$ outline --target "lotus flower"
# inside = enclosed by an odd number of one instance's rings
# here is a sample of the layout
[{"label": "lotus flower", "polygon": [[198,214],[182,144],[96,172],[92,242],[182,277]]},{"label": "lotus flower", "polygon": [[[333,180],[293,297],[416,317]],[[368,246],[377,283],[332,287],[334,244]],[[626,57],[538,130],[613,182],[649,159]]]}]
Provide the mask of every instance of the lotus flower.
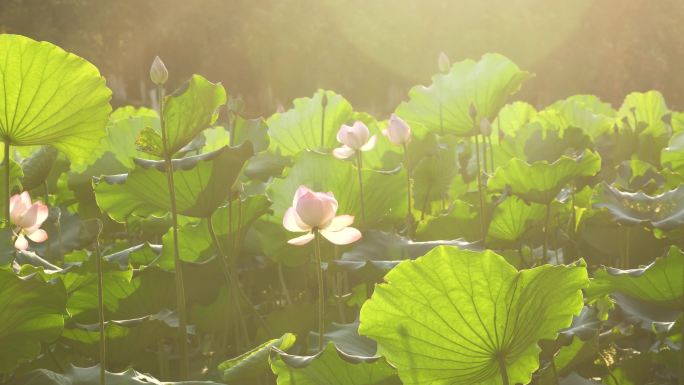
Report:
[{"label": "lotus flower", "polygon": [[17,250],[26,250],[29,244],[27,238],[38,243],[48,240],[48,234],[43,230],[39,228],[48,217],[48,207],[39,201],[32,203],[29,193],[25,191],[19,195],[15,195],[10,198],[10,220],[16,227],[13,231],[16,238],[14,245]]},{"label": "lotus flower", "polygon": [[383,134],[389,139],[392,144],[402,146],[406,144],[410,141],[411,137],[411,129],[409,125],[402,119],[394,114],[392,114],[389,120],[387,129],[383,130]]},{"label": "lotus flower", "polygon": [[315,238],[315,234],[319,233],[333,244],[340,245],[350,244],[361,238],[360,230],[349,226],[353,223],[354,217],[350,215],[344,215],[336,216],[338,203],[331,192],[324,193],[320,192],[315,192],[304,186],[300,186],[295,193],[292,207],[288,208],[283,219],[283,226],[290,232],[306,232],[306,234],[288,241],[288,243],[295,245],[305,245]]},{"label": "lotus flower", "polygon": [[356,121],[352,126],[342,125],[337,134],[337,141],[344,145],[333,150],[333,155],[339,159],[346,159],[354,155],[358,151],[368,151],[374,148],[378,138],[375,135],[371,136],[368,128],[362,121]]}]

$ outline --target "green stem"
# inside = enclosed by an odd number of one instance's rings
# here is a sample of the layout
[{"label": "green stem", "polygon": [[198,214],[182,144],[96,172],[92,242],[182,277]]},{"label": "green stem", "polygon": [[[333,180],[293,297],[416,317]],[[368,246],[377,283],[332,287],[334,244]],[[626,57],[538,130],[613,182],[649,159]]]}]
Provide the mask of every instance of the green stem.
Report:
[{"label": "green stem", "polygon": [[[44,203],[49,206],[49,191],[47,179],[44,183],[44,198],[45,202]],[[50,242],[46,242],[46,253],[45,258],[50,261],[51,249]]]},{"label": "green stem", "polygon": [[557,368],[555,362],[554,357],[551,357],[551,366],[552,372],[554,376],[554,381],[555,385],[560,385]]},{"label": "green stem", "polygon": [[318,285],[318,350],[322,352],[323,348],[324,322],[325,301],[324,286],[321,254],[320,241],[320,234],[315,230],[315,263]]},{"label": "green stem", "polygon": [[425,215],[429,201],[429,197],[431,193],[432,184],[429,184],[426,190],[426,192],[423,203],[421,212],[421,216],[420,220],[423,221],[425,217]]},{"label": "green stem", "polygon": [[505,385],[509,385],[509,380],[505,362],[504,357],[499,353],[497,356],[497,360],[499,365],[499,369],[502,379],[502,384]]},{"label": "green stem", "polygon": [[320,129],[320,145],[321,149],[324,148],[324,142],[325,124],[326,116],[327,98],[325,92],[324,92],[321,100],[322,108],[321,126]]},{"label": "green stem", "polygon": [[361,206],[361,216],[363,221],[365,222],[365,205],[364,198],[363,185],[362,166],[363,168],[362,154],[360,150],[357,150],[356,154],[357,156],[357,165],[358,175],[359,191]]},{"label": "green stem", "polygon": [[103,287],[103,280],[102,261],[100,253],[99,240],[102,230],[102,225],[100,221],[96,219],[98,223],[98,233],[96,237],[94,246],[97,281],[98,309],[99,335],[99,350],[100,372],[100,385],[105,385],[106,365],[106,347],[105,324],[104,308]]},{"label": "green stem", "polygon": [[172,222],[173,246],[173,252],[174,258],[177,307],[179,320],[178,341],[178,346],[180,353],[180,379],[183,380],[187,379],[189,371],[189,360],[187,336],[187,322],[186,305],[184,285],[179,249],[178,234],[178,224],[175,188],[172,159],[172,154],[169,153],[167,135],[164,114],[163,88],[159,85],[157,89],[160,111],[160,122],[168,189],[169,191]]},{"label": "green stem", "polygon": [[[411,195],[411,176],[409,162],[409,155],[408,146],[405,144],[403,144],[404,154],[404,162],[406,174],[407,192],[407,213],[409,218],[409,222],[413,222],[412,208]],[[411,232],[412,223],[409,223],[409,236],[411,236],[412,230]]]},{"label": "green stem", "polygon": [[548,263],[548,247],[550,219],[550,215],[551,203],[546,204],[546,212],[544,230],[543,256],[543,261],[544,263]]},{"label": "green stem", "polygon": [[484,204],[483,189],[481,177],[481,169],[480,152],[479,137],[477,134],[475,137],[476,160],[477,168],[477,181],[479,204],[479,215],[480,233],[483,244],[486,236],[484,225]]},{"label": "green stem", "polygon": [[291,305],[292,301],[288,290],[283,272],[282,263],[279,262],[277,265],[278,265],[278,275],[281,286],[281,289],[287,304],[287,305]]},{"label": "green stem", "polygon": [[[239,334],[243,335],[245,341],[249,344],[247,326],[242,311],[240,297],[238,290],[239,285],[235,276],[225,255],[216,235],[213,225],[212,216],[211,214],[207,219],[207,223],[208,231],[219,258],[222,262],[222,265],[227,286],[233,296],[233,302],[235,303],[237,316],[239,321],[239,326],[242,330],[237,330],[236,341],[239,340]],[[240,347],[235,347],[239,350],[240,350]]]},{"label": "green stem", "polygon": [[9,206],[10,192],[10,148],[9,139],[6,138],[4,144],[3,164],[4,172],[4,184],[3,186],[6,198],[4,204],[4,213],[5,227],[8,228],[10,227],[10,210]]},{"label": "green stem", "polygon": [[625,269],[629,269],[630,265],[630,251],[631,231],[631,227],[625,227],[625,253],[624,264],[623,268]]},{"label": "green stem", "polygon": [[482,149],[483,155],[482,153],[483,161],[483,172],[486,173],[488,172],[488,159],[487,152],[488,154],[487,147],[487,136],[483,135],[482,136]]},{"label": "green stem", "polygon": [[489,145],[490,163],[490,169],[492,173],[495,171],[494,157],[492,139],[490,134],[487,138],[488,138]]}]

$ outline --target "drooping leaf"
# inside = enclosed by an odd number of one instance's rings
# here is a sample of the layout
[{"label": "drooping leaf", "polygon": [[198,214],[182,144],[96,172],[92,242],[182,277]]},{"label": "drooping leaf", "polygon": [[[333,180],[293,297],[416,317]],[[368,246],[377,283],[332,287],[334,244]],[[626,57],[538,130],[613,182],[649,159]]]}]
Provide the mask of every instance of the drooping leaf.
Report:
[{"label": "drooping leaf", "polygon": [[667,147],[662,150],[660,160],[662,165],[668,167],[674,171],[684,175],[684,132],[680,132],[672,136]]},{"label": "drooping leaf", "polygon": [[230,383],[234,383],[255,378],[269,370],[269,356],[272,348],[276,348],[282,351],[287,351],[294,343],[296,338],[292,333],[287,333],[277,339],[270,340],[244,353],[239,356],[223,362],[217,366],[223,373],[223,379]]},{"label": "drooping leaf", "polygon": [[293,101],[294,107],[290,110],[272,115],[266,122],[268,126],[270,138],[270,150],[287,156],[293,156],[305,150],[328,149],[339,146],[336,137],[337,133],[342,124],[348,123],[352,116],[352,108],[348,101],[341,96],[331,91],[318,90],[311,98],[298,98]]},{"label": "drooping leaf", "polygon": [[271,367],[277,378],[277,385],[318,385],[322,384],[331,385],[391,385],[399,383],[393,370],[382,357],[360,357],[347,354],[341,351],[331,342],[326,346],[324,350],[313,356],[298,356],[285,353],[277,349],[273,349],[270,357]]},{"label": "drooping leaf", "polygon": [[618,223],[631,226],[649,226],[664,230],[673,230],[684,224],[684,186],[653,196],[647,195],[640,191],[635,193],[623,192],[603,182],[595,188],[593,208],[605,208]]},{"label": "drooping leaf", "polygon": [[111,109],[109,102],[111,94],[97,68],[87,61],[48,42],[39,42],[24,36],[9,34],[1,34],[0,39],[0,93],[4,97],[0,107],[0,136],[14,146],[53,145],[68,156],[74,166],[82,164],[99,145],[99,141],[105,134],[104,127]]},{"label": "drooping leaf", "polygon": [[[99,383],[100,370],[99,366],[84,368],[76,367],[72,365],[66,369],[63,374],[50,371],[46,369],[38,369],[22,377],[14,382],[18,385],[89,385]],[[132,369],[129,369],[124,372],[118,373],[106,372],[105,382],[109,385],[220,385],[219,383],[208,381],[194,381],[172,382],[161,381],[148,375],[140,373]]]},{"label": "drooping leaf", "polygon": [[[225,147],[211,153],[173,160],[177,210],[185,216],[204,217],[212,213],[226,198],[244,163],[253,153],[250,144],[235,148]],[[148,160],[137,159],[135,169],[128,174],[116,175],[102,177],[95,187],[96,200],[100,208],[116,221],[125,222],[127,217],[131,215],[144,217],[153,214],[160,215],[171,210],[164,162]]]},{"label": "drooping leaf", "polygon": [[21,180],[24,190],[31,190],[44,185],[50,173],[58,155],[57,151],[54,147],[48,146],[42,146],[29,157],[23,160],[21,164],[23,175]]},{"label": "drooping leaf", "polygon": [[59,281],[46,283],[37,276],[18,277],[10,271],[0,269],[0,325],[0,373],[9,373],[22,361],[34,358],[41,352],[41,343],[48,343],[57,339],[63,329],[66,300],[66,293],[63,284]]},{"label": "drooping leaf", "polygon": [[[414,122],[426,127],[429,131],[442,134],[451,133],[461,136],[479,135],[480,119],[487,118],[490,122],[494,120],[499,111],[505,104],[509,96],[518,91],[523,81],[531,77],[530,73],[520,70],[517,65],[502,55],[494,54],[486,54],[478,62],[466,60],[453,64],[448,74],[434,75],[430,86],[415,86],[409,93],[409,101],[400,104],[395,112],[410,123]],[[476,124],[470,116],[469,111],[471,103],[476,109],[477,113]]]},{"label": "drooping leaf", "polygon": [[658,258],[647,266],[638,269],[622,270],[606,267],[601,268],[594,273],[594,278],[587,292],[589,297],[594,297],[605,294],[618,292],[638,299],[677,306],[684,295],[684,253],[673,245],[665,256]]},{"label": "drooping leaf", "polygon": [[531,164],[519,159],[513,159],[506,165],[497,169],[494,175],[488,182],[488,188],[500,191],[510,187],[512,193],[529,202],[544,204],[550,203],[566,185],[579,177],[592,176],[600,170],[601,160],[598,154],[590,151],[586,151],[577,158],[563,156],[553,163],[542,161]]},{"label": "drooping leaf", "polygon": [[[156,314],[135,319],[106,321],[105,330],[107,362],[110,369],[117,368],[123,369],[134,363],[141,363],[145,361],[156,361],[156,358],[148,351],[157,349],[158,341],[165,339],[174,339],[178,325],[178,320],[174,313],[166,310]],[[79,325],[71,327],[66,327],[59,342],[69,346],[73,351],[88,357],[97,358],[99,353],[99,324]]]},{"label": "drooping leaf", "polygon": [[582,288],[588,284],[587,273],[584,266],[545,265],[529,270],[518,271],[500,256],[491,251],[475,252],[440,246],[417,260],[404,262],[387,274],[386,283],[378,286],[370,300],[365,303],[361,311],[359,332],[376,340],[379,345],[379,353],[385,356],[392,365],[396,366],[403,384],[444,384],[461,383],[502,384],[502,367],[506,370],[510,383],[529,383],[532,374],[538,367],[539,339],[554,339],[561,329],[570,326],[573,315],[578,314],[583,306]]}]

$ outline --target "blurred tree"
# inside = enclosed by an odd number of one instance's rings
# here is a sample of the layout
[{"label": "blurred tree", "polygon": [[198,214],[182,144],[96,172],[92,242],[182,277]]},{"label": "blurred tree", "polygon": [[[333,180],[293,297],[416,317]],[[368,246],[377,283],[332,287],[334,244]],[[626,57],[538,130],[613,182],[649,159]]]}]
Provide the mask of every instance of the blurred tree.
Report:
[{"label": "blurred tree", "polygon": [[49,40],[94,62],[107,77],[118,104],[147,102],[148,67],[154,55],[161,55],[171,72],[171,85],[177,85],[191,73],[200,73],[215,81],[222,81],[230,93],[244,96],[249,114],[270,114],[278,103],[287,104],[293,97],[309,95],[318,87],[331,88],[346,96],[356,108],[386,116],[416,83],[426,83],[437,70],[437,55],[444,50],[454,62],[467,57],[476,58],[486,52],[500,52],[538,75],[524,86],[521,96],[534,104],[546,104],[575,93],[593,93],[617,105],[627,92],[654,88],[662,91],[673,109],[684,105],[684,81],[675,70],[684,67],[684,47],[678,41],[684,30],[684,2],[680,0],[601,0],[550,1],[546,0],[428,0],[424,1],[378,0],[193,0],[0,0],[0,32],[19,33],[41,40]]}]

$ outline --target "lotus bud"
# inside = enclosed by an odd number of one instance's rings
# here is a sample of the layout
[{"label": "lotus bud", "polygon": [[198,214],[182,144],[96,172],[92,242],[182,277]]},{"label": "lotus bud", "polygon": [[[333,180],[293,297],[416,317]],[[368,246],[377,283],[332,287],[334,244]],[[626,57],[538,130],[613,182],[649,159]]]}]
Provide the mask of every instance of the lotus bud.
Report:
[{"label": "lotus bud", "polygon": [[491,124],[487,118],[483,118],[480,122],[480,131],[483,135],[488,136],[490,136],[492,131],[491,128]]},{"label": "lotus bud", "polygon": [[469,115],[473,121],[475,121],[477,116],[477,109],[473,103],[471,102],[469,106]]},{"label": "lotus bud", "polygon": [[157,56],[156,56],[151,66],[150,71],[150,78],[154,84],[160,86],[166,83],[168,79],[168,71],[162,60]]},{"label": "lotus bud", "polygon": [[397,145],[405,145],[410,141],[411,137],[411,130],[409,125],[402,119],[394,114],[392,114],[389,120],[388,124],[387,129],[383,130],[383,134],[389,139],[392,144]]},{"label": "lotus bud", "polygon": [[448,57],[445,52],[440,52],[438,59],[438,67],[440,71],[441,72],[445,73],[449,72],[450,66],[450,61]]}]

